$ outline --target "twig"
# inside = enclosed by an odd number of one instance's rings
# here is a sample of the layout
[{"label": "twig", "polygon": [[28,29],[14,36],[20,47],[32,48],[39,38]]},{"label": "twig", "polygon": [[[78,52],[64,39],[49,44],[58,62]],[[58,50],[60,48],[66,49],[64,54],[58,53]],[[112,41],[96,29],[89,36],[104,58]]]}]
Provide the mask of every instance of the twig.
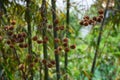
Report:
[{"label": "twig", "polygon": [[[110,0],[108,0],[107,3],[104,14],[104,17],[100,27],[100,30],[97,42],[97,44],[94,57],[91,69],[92,76],[94,73],[94,71],[97,57],[100,44],[101,40],[102,34],[103,29],[105,20],[106,19],[106,15],[108,7]],[[92,77],[91,78],[92,80]]]}]

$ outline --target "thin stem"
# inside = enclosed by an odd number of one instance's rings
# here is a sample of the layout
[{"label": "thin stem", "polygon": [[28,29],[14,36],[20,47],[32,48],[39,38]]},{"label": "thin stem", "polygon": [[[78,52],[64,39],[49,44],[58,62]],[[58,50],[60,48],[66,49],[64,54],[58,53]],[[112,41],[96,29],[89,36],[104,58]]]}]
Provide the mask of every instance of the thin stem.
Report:
[{"label": "thin stem", "polygon": [[[27,0],[26,7],[27,7],[26,12],[26,18],[28,31],[28,53],[31,54],[32,54],[32,41],[31,39],[32,35],[31,26],[31,22],[30,15],[31,17],[30,12],[30,0]],[[30,71],[31,77],[30,75],[30,80],[33,80],[33,71],[30,67]]]},{"label": "thin stem", "polygon": [[[108,0],[107,3],[104,14],[104,17],[100,27],[99,36],[98,37],[97,44],[94,57],[91,69],[92,76],[94,74],[95,66],[97,57],[100,44],[103,30],[104,24],[106,17],[106,15],[108,7],[110,0]],[[91,79],[92,79],[92,78],[91,77]]]},{"label": "thin stem", "polygon": [[[67,7],[66,20],[66,37],[68,37],[69,31],[68,32],[69,28],[69,8],[70,4],[69,6],[70,0],[67,0]],[[66,51],[65,54],[65,75],[67,73],[67,69],[68,61],[68,55]],[[65,77],[65,80],[67,80],[67,74]]]},{"label": "thin stem", "polygon": [[[52,11],[53,23],[53,29],[54,39],[58,37],[57,32],[55,29],[57,25],[55,22],[56,18],[56,0],[51,0],[52,7]],[[55,53],[54,52],[55,56],[56,66],[56,70],[57,80],[61,79],[60,78],[60,72],[59,59],[59,55]],[[54,49],[57,49],[58,45],[54,40]]]},{"label": "thin stem", "polygon": [[[41,13],[42,21],[42,25],[43,29],[42,33],[43,41],[46,36],[47,22],[47,16],[46,18],[47,14],[46,1],[47,0],[42,0]],[[47,60],[48,59],[47,50],[47,43],[45,43],[47,42],[43,43],[43,47],[44,59]],[[48,72],[48,68],[47,65],[44,65],[45,69],[44,67],[45,76],[44,74],[44,80],[48,80],[49,78]]]}]

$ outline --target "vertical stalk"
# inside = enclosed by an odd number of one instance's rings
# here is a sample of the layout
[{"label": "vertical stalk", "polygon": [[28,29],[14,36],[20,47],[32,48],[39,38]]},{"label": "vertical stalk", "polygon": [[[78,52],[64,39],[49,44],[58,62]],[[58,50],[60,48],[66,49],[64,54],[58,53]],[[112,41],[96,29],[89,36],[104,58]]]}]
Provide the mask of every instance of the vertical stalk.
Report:
[{"label": "vertical stalk", "polygon": [[[69,31],[68,32],[69,28],[69,6],[70,0],[67,0],[67,5],[66,3],[67,7],[66,20],[66,37],[68,37]],[[65,75],[67,73],[67,69],[68,61],[68,55],[66,51],[65,54]],[[65,77],[65,80],[67,80],[67,74]]]},{"label": "vertical stalk", "polygon": [[[52,7],[52,11],[53,25],[53,29],[54,39],[58,37],[57,32],[55,29],[57,26],[55,22],[56,18],[56,0],[51,0]],[[60,72],[59,59],[59,55],[55,53],[54,52],[55,56],[56,66],[56,70],[57,80],[61,79],[60,78]],[[54,40],[54,49],[57,49],[58,45]]]},{"label": "vertical stalk", "polygon": [[[100,28],[99,34],[96,47],[95,53],[92,65],[91,70],[92,76],[94,73],[94,71],[97,58],[99,48],[101,40],[103,30],[104,24],[106,17],[106,15],[108,7],[110,0],[108,0],[107,3],[104,14],[104,17],[102,22]],[[92,79],[92,78],[91,77],[91,79]]]},{"label": "vertical stalk", "polygon": [[[41,14],[42,20],[42,29],[43,29],[42,33],[43,41],[46,36],[47,22],[47,16],[46,18],[47,14],[46,1],[47,0],[42,0]],[[47,54],[47,43],[45,43],[47,42],[43,43],[43,48],[44,58],[46,61],[48,57]],[[45,72],[44,76],[44,80],[48,80],[49,79],[48,72],[48,68],[46,64],[44,65],[45,69],[44,67],[44,74]]]},{"label": "vertical stalk", "polygon": [[[30,11],[30,0],[26,0],[27,3],[26,4],[27,9],[26,7],[26,14],[25,12],[26,16],[25,15],[26,19],[28,31],[28,53],[31,54],[32,54],[32,42],[31,37],[32,37],[31,24],[31,20],[30,16],[31,18]],[[31,77],[30,75],[30,80],[33,80],[33,71],[30,67],[30,71]],[[31,60],[32,60],[32,59],[31,58]]]}]

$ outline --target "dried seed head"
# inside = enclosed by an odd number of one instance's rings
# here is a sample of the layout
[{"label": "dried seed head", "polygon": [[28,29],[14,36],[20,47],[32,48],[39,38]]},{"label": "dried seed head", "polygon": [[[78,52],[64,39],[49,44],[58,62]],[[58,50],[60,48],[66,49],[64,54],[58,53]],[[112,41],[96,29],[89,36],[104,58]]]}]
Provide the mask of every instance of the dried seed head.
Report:
[{"label": "dried seed head", "polygon": [[89,16],[86,15],[86,17],[85,15],[83,19],[85,19],[89,20]]},{"label": "dried seed head", "polygon": [[59,31],[59,27],[55,27],[55,31]]},{"label": "dried seed head", "polygon": [[101,22],[102,20],[102,18],[98,17],[97,18],[97,22]]},{"label": "dried seed head", "polygon": [[54,23],[57,24],[59,23],[59,20],[57,19],[55,19]]},{"label": "dried seed head", "polygon": [[53,65],[55,65],[57,63],[53,60],[52,60],[49,62]]},{"label": "dried seed head", "polygon": [[103,14],[104,12],[103,8],[102,10],[101,8],[98,12],[99,14]]},{"label": "dried seed head", "polygon": [[42,44],[43,42],[43,40],[37,40],[38,45],[39,44]]},{"label": "dried seed head", "polygon": [[53,67],[52,64],[49,63],[47,66],[48,68],[52,68]]},{"label": "dried seed head", "polygon": [[97,17],[94,16],[93,19],[95,21],[97,21]]},{"label": "dried seed head", "polygon": [[24,32],[21,33],[22,37],[26,37],[28,35]]},{"label": "dried seed head", "polygon": [[29,46],[27,45],[29,44],[25,43],[23,44],[24,48],[27,48]]},{"label": "dried seed head", "polygon": [[42,62],[45,66],[47,64],[47,60],[43,59]]},{"label": "dried seed head", "polygon": [[68,47],[68,43],[64,42],[63,45],[64,47]]},{"label": "dried seed head", "polygon": [[59,26],[60,31],[61,30],[64,30],[64,26]]},{"label": "dried seed head", "polygon": [[33,41],[37,41],[38,37],[36,36],[35,35],[32,39]]},{"label": "dried seed head", "polygon": [[13,32],[9,31],[7,33],[8,36],[12,36],[13,34]]},{"label": "dried seed head", "polygon": [[8,45],[12,43],[10,42],[12,41],[8,40],[6,42]]},{"label": "dried seed head", "polygon": [[48,28],[51,29],[52,29],[53,26],[52,25],[48,25]]},{"label": "dried seed head", "polygon": [[103,19],[104,17],[104,15],[102,14],[98,16]]},{"label": "dried seed head", "polygon": [[68,38],[64,38],[63,41],[64,42],[68,42]]},{"label": "dried seed head", "polygon": [[57,49],[55,49],[54,52],[55,54],[59,54],[59,50]]},{"label": "dried seed head", "polygon": [[10,48],[14,48],[14,45],[12,44],[9,45]]},{"label": "dried seed head", "polygon": [[65,52],[69,52],[71,50],[67,47],[63,50],[65,50]]},{"label": "dried seed head", "polygon": [[58,49],[60,52],[62,50],[62,46],[59,46]]},{"label": "dried seed head", "polygon": [[78,23],[81,25],[83,25],[84,21],[82,20]]},{"label": "dried seed head", "polygon": [[13,30],[14,28],[14,26],[12,25],[8,27],[9,30]]},{"label": "dried seed head", "polygon": [[60,39],[59,38],[55,38],[54,41],[55,43],[59,43],[60,41]]},{"label": "dried seed head", "polygon": [[15,25],[16,23],[15,19],[14,21],[13,19],[11,22],[12,25]]},{"label": "dried seed head", "polygon": [[76,47],[76,45],[74,44],[70,46],[71,49],[75,49]]},{"label": "dried seed head", "polygon": [[87,22],[86,20],[83,24],[84,26],[88,26],[89,24],[88,20]]},{"label": "dried seed head", "polygon": [[35,63],[39,62],[39,58],[37,56],[34,60]]}]

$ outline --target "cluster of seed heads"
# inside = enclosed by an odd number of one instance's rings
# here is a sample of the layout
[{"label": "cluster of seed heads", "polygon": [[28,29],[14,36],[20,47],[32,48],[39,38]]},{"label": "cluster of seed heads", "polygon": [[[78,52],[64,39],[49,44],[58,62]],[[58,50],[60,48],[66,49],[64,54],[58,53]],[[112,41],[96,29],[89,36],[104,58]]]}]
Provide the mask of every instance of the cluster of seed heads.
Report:
[{"label": "cluster of seed heads", "polygon": [[13,30],[14,30],[16,22],[14,19],[11,23],[12,24],[4,27],[4,31],[6,32],[8,39],[7,38],[6,43],[11,47],[9,48],[14,48],[14,45],[17,44],[19,44],[17,45],[21,48],[25,48],[29,45],[26,43],[24,43],[25,37],[28,35],[24,32],[16,33],[15,34]]},{"label": "cluster of seed heads", "polygon": [[76,45],[74,44],[69,46],[68,44],[69,40],[68,38],[65,38],[61,41],[59,38],[55,38],[54,42],[55,40],[55,43],[60,43],[60,40],[62,43],[62,45],[57,47],[58,48],[54,50],[55,55],[56,54],[59,54],[63,49],[64,51],[65,52],[69,52],[71,47],[71,49],[74,49],[76,48]]},{"label": "cluster of seed heads", "polygon": [[55,66],[56,62],[53,60],[49,60],[43,59],[41,62],[49,68],[53,68]]},{"label": "cluster of seed heads", "polygon": [[[26,59],[28,63],[29,67],[29,68],[33,69],[32,68],[36,66],[34,65],[40,62],[40,60],[38,57],[32,58],[34,57],[30,54],[27,54]],[[21,63],[18,67],[19,70],[24,70],[26,65],[24,64],[26,63]]]},{"label": "cluster of seed heads", "polygon": [[91,18],[89,16],[85,16],[84,15],[83,20],[81,20],[79,24],[83,26],[93,25],[97,23],[95,22],[101,22],[102,21],[104,17],[104,13],[103,9],[100,9],[98,12],[98,16],[95,16]]}]

